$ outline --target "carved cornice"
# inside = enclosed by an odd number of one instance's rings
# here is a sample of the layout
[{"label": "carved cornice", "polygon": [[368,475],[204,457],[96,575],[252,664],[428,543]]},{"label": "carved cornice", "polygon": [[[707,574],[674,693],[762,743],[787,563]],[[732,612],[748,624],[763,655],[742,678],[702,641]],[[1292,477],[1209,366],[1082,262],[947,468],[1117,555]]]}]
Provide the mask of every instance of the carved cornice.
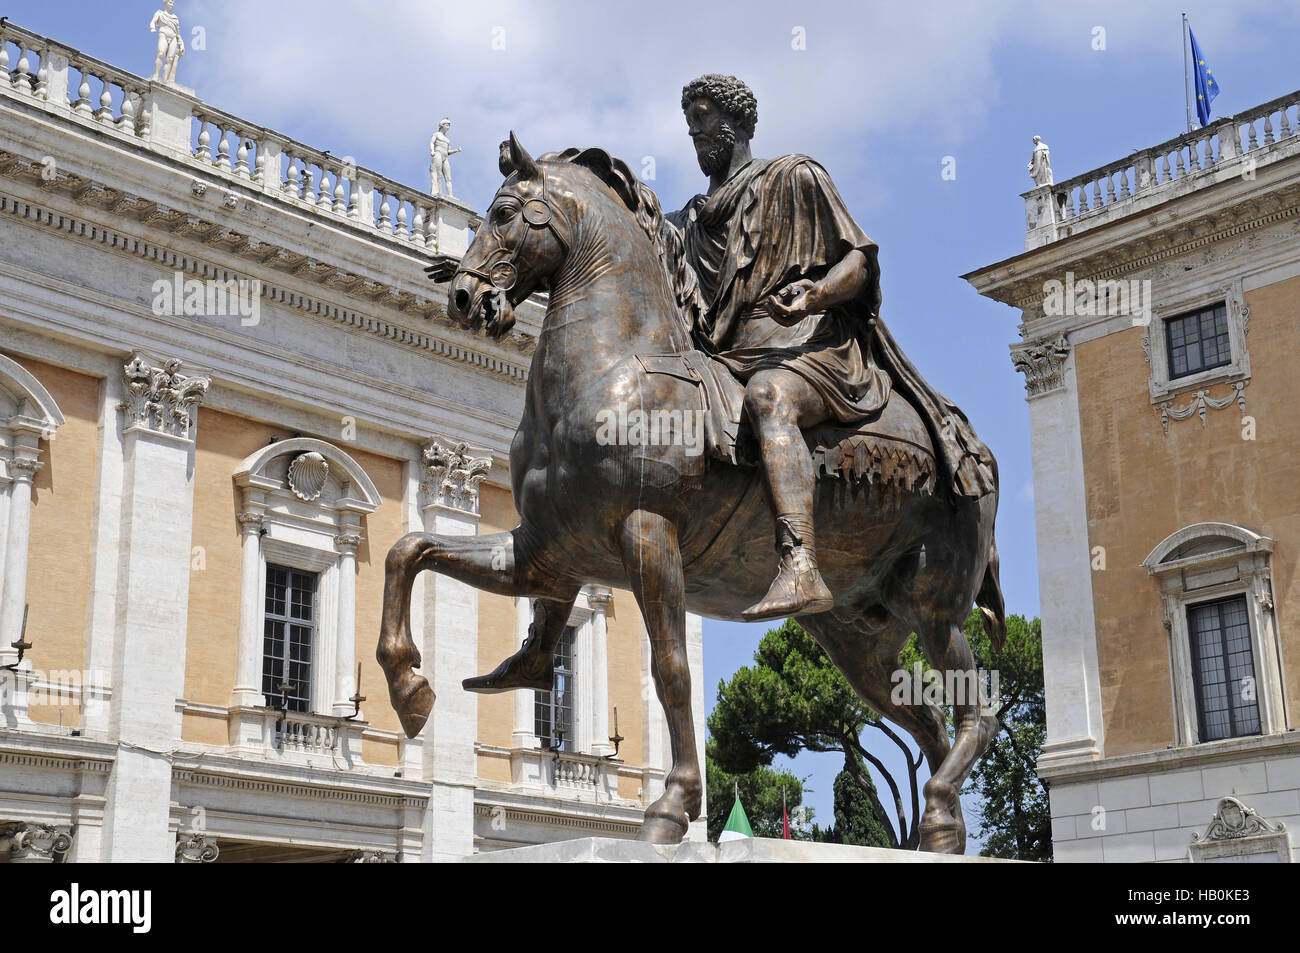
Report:
[{"label": "carved cornice", "polygon": [[1031,397],[1060,388],[1063,382],[1062,371],[1070,352],[1070,346],[1065,335],[1061,334],[1052,339],[1014,346],[1011,351],[1011,358],[1016,370],[1024,374],[1027,396]]},{"label": "carved cornice", "polygon": [[492,461],[491,456],[477,457],[470,456],[468,445],[463,442],[452,445],[435,437],[422,453],[425,476],[420,487],[430,505],[439,505],[477,515],[479,511],[479,485],[491,469]]},{"label": "carved cornice", "polygon": [[[75,201],[78,194],[93,195],[95,207],[216,247],[264,267],[273,267],[330,290],[344,290],[362,300],[374,301],[399,311],[450,324],[445,308],[434,299],[374,277],[352,274],[332,264],[313,260],[299,252],[231,229],[228,219],[181,211],[76,175],[65,175],[54,184],[44,179],[42,163],[0,151],[0,176],[46,186],[46,191],[65,192]],[[527,362],[518,365],[472,347],[447,341],[339,307],[336,295],[319,300],[262,280],[264,297],[454,359],[521,380],[527,377]],[[16,197],[0,195],[0,209],[23,218],[27,222],[40,224],[121,252],[168,263],[203,278],[232,277],[229,271],[175,252],[174,247],[141,240],[139,236],[45,208]],[[537,339],[518,330],[500,343],[527,358],[533,353]]]},{"label": "carved cornice", "polygon": [[179,834],[175,851],[176,863],[212,863],[218,858],[220,851],[215,838],[210,837],[198,832],[192,832]]},{"label": "carved cornice", "polygon": [[[1043,283],[1067,268],[1080,280],[1103,281],[1150,268],[1158,263],[1182,257],[1225,240],[1296,218],[1300,213],[1300,185],[1287,184],[1266,195],[1244,199],[1229,206],[1206,211],[1187,220],[1172,220],[1169,205],[1133,213],[1134,220],[1144,220],[1150,229],[1098,248],[1102,230],[1087,232],[1034,249],[1014,259],[965,275],[980,287],[989,284],[981,293],[1006,304],[1038,314],[1043,304]],[[1107,230],[1119,227],[1118,222],[1104,226]]]},{"label": "carved cornice", "polygon": [[119,409],[126,412],[127,426],[139,426],[175,436],[190,438],[193,411],[204,398],[211,383],[210,378],[189,376],[179,373],[181,362],[175,359],[165,360],[161,366],[155,365],[140,352],[135,352],[131,360],[124,367],[124,378],[128,398],[119,405]]}]

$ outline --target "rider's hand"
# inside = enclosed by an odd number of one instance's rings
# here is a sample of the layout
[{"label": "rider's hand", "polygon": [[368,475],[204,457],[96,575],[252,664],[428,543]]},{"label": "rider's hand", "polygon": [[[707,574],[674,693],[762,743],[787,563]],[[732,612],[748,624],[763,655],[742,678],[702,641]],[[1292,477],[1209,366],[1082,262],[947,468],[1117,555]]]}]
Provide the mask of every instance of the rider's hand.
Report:
[{"label": "rider's hand", "polygon": [[787,285],[764,300],[763,304],[772,320],[786,327],[792,326],[818,309],[812,299],[816,283],[808,279],[801,279]]}]

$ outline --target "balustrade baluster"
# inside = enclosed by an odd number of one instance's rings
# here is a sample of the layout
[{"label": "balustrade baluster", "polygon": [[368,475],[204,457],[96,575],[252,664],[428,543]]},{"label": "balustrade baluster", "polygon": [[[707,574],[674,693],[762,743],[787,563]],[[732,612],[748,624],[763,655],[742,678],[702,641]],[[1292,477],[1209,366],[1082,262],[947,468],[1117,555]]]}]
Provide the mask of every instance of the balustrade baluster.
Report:
[{"label": "balustrade baluster", "polygon": [[223,170],[227,171],[231,171],[229,132],[222,123],[221,130],[221,136],[218,146],[218,151],[217,166]]},{"label": "balustrade baluster", "polygon": [[249,173],[248,155],[251,142],[243,137],[241,130],[234,130],[236,139],[239,144],[236,154],[236,162],[234,171],[238,174],[247,177]]},{"label": "balustrade baluster", "polygon": [[336,214],[346,214],[347,210],[347,206],[345,198],[344,177],[343,170],[336,173],[335,179],[334,198],[332,207],[332,211]]},{"label": "balustrade baluster", "polygon": [[211,154],[210,147],[211,137],[208,127],[208,120],[204,117],[197,117],[200,126],[200,130],[197,141],[198,147],[195,155],[198,160],[205,163],[211,161]]},{"label": "balustrade baluster", "polygon": [[110,123],[114,121],[113,110],[113,102],[110,81],[105,77],[100,77],[103,87],[99,100],[100,108],[94,112],[94,118],[102,122],[106,122]]}]

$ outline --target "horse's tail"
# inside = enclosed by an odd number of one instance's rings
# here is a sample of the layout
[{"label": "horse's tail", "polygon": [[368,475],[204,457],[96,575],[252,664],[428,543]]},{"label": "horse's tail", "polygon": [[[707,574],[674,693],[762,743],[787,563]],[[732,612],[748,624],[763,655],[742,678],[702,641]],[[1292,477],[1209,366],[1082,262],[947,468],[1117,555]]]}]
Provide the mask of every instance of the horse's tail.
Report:
[{"label": "horse's tail", "polygon": [[1007,634],[1004,597],[1000,586],[999,575],[999,557],[995,541],[991,539],[988,558],[980,588],[975,601],[980,611],[984,627],[994,649],[1000,652],[1005,645]]}]

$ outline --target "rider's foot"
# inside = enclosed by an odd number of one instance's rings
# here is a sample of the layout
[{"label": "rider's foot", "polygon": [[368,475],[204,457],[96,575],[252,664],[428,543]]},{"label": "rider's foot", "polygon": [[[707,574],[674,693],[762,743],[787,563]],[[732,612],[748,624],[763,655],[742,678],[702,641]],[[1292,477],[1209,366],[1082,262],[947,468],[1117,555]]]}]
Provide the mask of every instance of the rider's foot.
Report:
[{"label": "rider's foot", "polygon": [[778,573],[764,598],[744,611],[742,615],[748,621],[761,621],[788,616],[810,614],[825,611],[833,608],[834,600],[817,567],[815,557],[807,547],[795,546],[783,552]]},{"label": "rider's foot", "polygon": [[524,643],[520,650],[505,660],[489,674],[465,679],[462,683],[464,690],[486,694],[491,694],[520,689],[530,689],[549,691],[554,687],[554,654],[541,649],[536,640],[530,637]]}]

